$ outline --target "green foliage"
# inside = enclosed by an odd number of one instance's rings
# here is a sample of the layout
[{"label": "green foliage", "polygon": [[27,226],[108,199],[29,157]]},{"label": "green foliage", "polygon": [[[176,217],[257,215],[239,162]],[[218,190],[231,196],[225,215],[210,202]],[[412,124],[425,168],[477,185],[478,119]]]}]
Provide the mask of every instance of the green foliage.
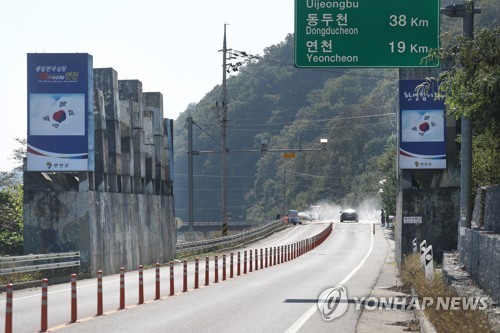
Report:
[{"label": "green foliage", "polygon": [[500,183],[500,172],[498,167],[500,161],[500,45],[500,25],[491,30],[483,29],[476,32],[474,39],[460,37],[456,46],[432,52],[431,56],[453,63],[448,70],[441,72],[438,78],[432,78],[440,83],[439,88],[439,97],[444,100],[448,108],[448,113],[458,118],[464,116],[471,118],[473,125],[473,138],[472,185],[474,189],[480,186]]},{"label": "green foliage", "polygon": [[4,187],[0,192],[0,254],[3,255],[7,254],[12,255],[22,254],[23,244],[23,194],[22,185]]}]

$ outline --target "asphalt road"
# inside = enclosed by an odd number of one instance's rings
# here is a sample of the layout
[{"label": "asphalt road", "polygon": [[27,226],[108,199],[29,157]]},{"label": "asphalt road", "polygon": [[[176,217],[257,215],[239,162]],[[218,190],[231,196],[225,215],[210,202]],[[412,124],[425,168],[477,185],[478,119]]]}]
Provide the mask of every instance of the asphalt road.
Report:
[{"label": "asphalt road", "polygon": [[[175,265],[175,296],[169,296],[168,273],[167,267],[161,268],[161,300],[154,301],[154,269],[144,271],[144,297],[146,304],[138,305],[138,271],[126,273],[126,309],[117,311],[119,303],[119,276],[115,275],[104,278],[104,316],[96,317],[96,279],[78,281],[78,322],[70,325],[70,289],[68,284],[49,287],[49,327],[51,331],[72,332],[227,332],[318,332],[327,331],[354,332],[360,312],[355,310],[355,306],[351,301],[343,315],[330,321],[324,320],[317,306],[318,296],[326,289],[341,286],[345,288],[348,298],[368,296],[375,282],[387,252],[387,244],[382,233],[372,233],[372,225],[367,222],[354,223],[335,223],[332,234],[318,247],[294,260],[246,274],[236,275],[236,265],[233,278],[229,278],[229,268],[227,268],[227,280],[222,282],[222,253],[219,257],[219,283],[214,283],[213,258],[210,258],[210,286],[204,286],[204,276],[205,260],[200,260],[200,288],[194,291],[194,263],[188,264],[188,292],[182,293],[182,264]],[[16,291],[14,295],[13,332],[34,332],[40,330],[40,288],[30,290]],[[317,222],[287,228],[245,248],[232,250],[236,264],[236,253],[240,250],[242,260],[244,250],[289,244],[316,234],[330,224]],[[5,295],[0,300],[0,325],[4,327]],[[229,265],[229,251],[226,259]]]}]

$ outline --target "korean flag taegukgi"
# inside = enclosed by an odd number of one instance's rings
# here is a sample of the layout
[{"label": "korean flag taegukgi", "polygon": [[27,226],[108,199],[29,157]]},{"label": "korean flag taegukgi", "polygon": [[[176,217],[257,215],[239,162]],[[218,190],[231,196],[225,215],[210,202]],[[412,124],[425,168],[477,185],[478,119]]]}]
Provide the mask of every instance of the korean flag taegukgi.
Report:
[{"label": "korean flag taegukgi", "polygon": [[401,169],[442,169],[446,168],[446,155],[445,132],[446,128],[445,115],[445,107],[443,101],[436,99],[432,89],[426,90],[417,88],[422,84],[422,80],[400,80],[400,136],[399,165]]}]

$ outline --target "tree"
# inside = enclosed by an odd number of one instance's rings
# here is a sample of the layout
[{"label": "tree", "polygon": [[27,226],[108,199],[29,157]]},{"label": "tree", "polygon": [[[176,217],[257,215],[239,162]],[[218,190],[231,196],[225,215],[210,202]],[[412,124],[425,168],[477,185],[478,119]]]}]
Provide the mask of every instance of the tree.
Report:
[{"label": "tree", "polygon": [[460,37],[457,45],[431,52],[430,57],[434,57],[451,64],[449,69],[441,72],[438,78],[430,78],[430,80],[439,82],[438,98],[443,99],[448,108],[448,113],[457,119],[464,116],[468,117],[472,120],[473,135],[472,184],[473,188],[483,185],[500,184],[500,118],[500,25],[490,30],[485,29],[477,31],[475,39]]},{"label": "tree", "polygon": [[0,192],[0,254],[4,255],[7,254],[9,255],[22,254],[23,248],[23,194],[22,185],[19,184],[14,186],[4,187]]}]

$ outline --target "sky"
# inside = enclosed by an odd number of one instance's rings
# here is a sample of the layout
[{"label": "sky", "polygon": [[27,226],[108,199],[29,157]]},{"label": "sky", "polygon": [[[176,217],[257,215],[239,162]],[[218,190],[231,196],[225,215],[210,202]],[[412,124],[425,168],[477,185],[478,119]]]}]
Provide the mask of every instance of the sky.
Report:
[{"label": "sky", "polygon": [[114,68],[118,74],[118,79],[136,79],[142,82],[144,92],[162,92],[165,118],[175,119],[191,103],[197,103],[215,86],[222,82],[222,48],[224,24],[227,24],[227,47],[254,55],[263,55],[265,48],[282,42],[294,28],[294,0],[176,0],[2,0],[0,4],[1,17],[0,24],[0,40],[3,50],[1,55],[0,98],[2,102],[0,129],[0,171],[9,171],[16,165],[10,158],[14,149],[19,148],[15,138],[25,139],[27,135],[27,53],[88,53],[93,56],[93,68]]}]

